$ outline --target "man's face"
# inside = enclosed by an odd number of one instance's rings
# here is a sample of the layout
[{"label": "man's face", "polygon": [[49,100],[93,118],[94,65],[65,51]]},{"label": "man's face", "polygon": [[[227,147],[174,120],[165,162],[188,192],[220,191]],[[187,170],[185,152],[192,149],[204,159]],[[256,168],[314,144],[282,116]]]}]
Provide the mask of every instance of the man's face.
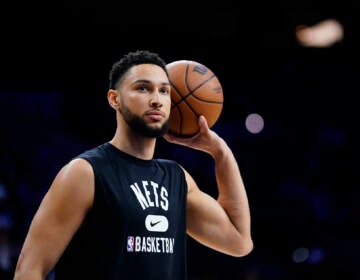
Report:
[{"label": "man's face", "polygon": [[119,88],[120,94],[120,112],[128,126],[140,135],[147,137],[159,137],[163,135],[167,132],[169,125],[169,119],[171,104],[170,89],[171,89],[167,75],[162,68],[156,65],[148,64],[142,64],[133,67],[129,70]]}]

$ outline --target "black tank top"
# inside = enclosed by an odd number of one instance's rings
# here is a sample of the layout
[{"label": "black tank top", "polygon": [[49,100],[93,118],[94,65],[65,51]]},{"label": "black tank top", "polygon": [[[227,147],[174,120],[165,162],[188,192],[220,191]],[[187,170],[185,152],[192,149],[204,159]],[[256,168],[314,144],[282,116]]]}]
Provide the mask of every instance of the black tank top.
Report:
[{"label": "black tank top", "polygon": [[92,165],[95,178],[95,194],[93,206],[58,262],[54,271],[56,280],[87,279],[110,280],[131,279],[182,280],[187,279],[186,274],[186,202],[187,186],[183,171],[175,161],[161,159],[143,160],[134,157],[119,150],[110,143],[105,143],[95,148],[87,151],[77,156],[86,160]]}]

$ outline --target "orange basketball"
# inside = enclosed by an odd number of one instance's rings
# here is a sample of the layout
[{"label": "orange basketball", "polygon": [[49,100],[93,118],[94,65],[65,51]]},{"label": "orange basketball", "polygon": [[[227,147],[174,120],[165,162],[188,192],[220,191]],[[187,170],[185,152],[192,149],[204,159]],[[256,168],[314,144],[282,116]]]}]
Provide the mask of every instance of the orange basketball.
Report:
[{"label": "orange basketball", "polygon": [[223,106],[223,92],[222,87],[216,75],[211,70],[201,63],[189,60],[179,60],[167,64],[167,69],[171,86],[171,97],[172,103],[171,107],[169,132],[177,136],[184,137],[190,137],[194,135],[199,131],[198,120],[199,116],[203,115],[207,120],[209,127],[213,126],[220,116]]}]

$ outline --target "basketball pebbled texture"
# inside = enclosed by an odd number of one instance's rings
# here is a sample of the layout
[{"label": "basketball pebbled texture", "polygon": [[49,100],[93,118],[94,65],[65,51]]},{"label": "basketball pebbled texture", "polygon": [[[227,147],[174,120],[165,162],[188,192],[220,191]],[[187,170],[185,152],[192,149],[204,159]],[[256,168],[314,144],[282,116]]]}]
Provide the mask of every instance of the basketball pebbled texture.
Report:
[{"label": "basketball pebbled texture", "polygon": [[195,61],[187,60],[179,60],[170,63],[166,66],[169,76],[171,87],[171,97],[172,103],[171,108],[169,132],[177,136],[184,137],[190,137],[194,135],[199,131],[198,120],[199,115],[203,115],[207,120],[209,127],[212,127],[218,119],[222,111],[224,98],[221,84],[216,75],[208,68],[204,65]]}]

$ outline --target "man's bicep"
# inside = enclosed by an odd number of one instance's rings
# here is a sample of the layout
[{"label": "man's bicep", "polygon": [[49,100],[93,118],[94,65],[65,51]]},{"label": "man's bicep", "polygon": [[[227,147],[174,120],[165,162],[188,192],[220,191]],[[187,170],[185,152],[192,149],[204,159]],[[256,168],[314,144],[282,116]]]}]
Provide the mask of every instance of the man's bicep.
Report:
[{"label": "man's bicep", "polygon": [[88,163],[82,160],[78,160],[67,165],[58,173],[40,205],[30,226],[28,234],[26,238],[22,252],[22,259],[23,265],[36,267],[44,273],[46,273],[52,269],[74,234],[81,224],[89,208],[91,207],[94,193],[94,181],[91,168]]},{"label": "man's bicep", "polygon": [[188,176],[188,184],[190,184],[189,190],[187,197],[187,233],[193,238],[204,245],[217,251],[225,253],[229,251],[229,245],[234,238],[238,235],[227,214],[217,201],[211,196],[201,191],[193,180],[189,174]]},{"label": "man's bicep", "polygon": [[197,236],[199,238],[205,237],[209,231],[213,227],[218,227],[220,220],[226,218],[226,215],[224,215],[223,211],[219,206],[217,202],[214,198],[200,190],[195,181],[190,174],[185,171],[186,180],[188,185],[187,204],[187,209],[188,233],[193,236]]}]

